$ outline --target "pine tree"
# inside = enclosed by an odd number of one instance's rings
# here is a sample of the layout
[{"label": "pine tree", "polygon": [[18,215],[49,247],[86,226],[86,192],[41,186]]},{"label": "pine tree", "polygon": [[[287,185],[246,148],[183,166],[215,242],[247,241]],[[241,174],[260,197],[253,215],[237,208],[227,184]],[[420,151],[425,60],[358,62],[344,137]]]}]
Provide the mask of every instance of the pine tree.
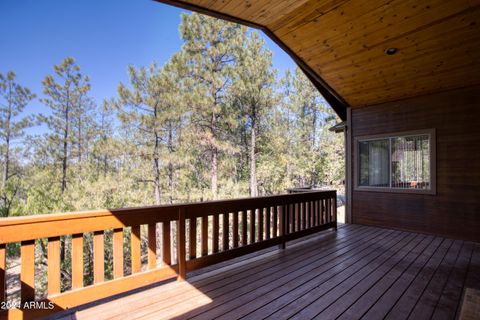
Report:
[{"label": "pine tree", "polygon": [[196,83],[194,90],[195,96],[192,107],[192,120],[197,139],[207,157],[210,170],[210,180],[211,198],[218,199],[219,162],[222,155],[234,149],[229,140],[229,133],[234,124],[235,117],[227,100],[226,95],[231,84],[238,53],[245,41],[246,33],[246,28],[239,25],[194,13],[189,15],[183,13],[180,28],[181,37],[184,41],[183,50],[187,59],[187,64],[189,68],[189,73]]},{"label": "pine tree", "polygon": [[33,125],[33,117],[21,115],[29,102],[35,98],[35,94],[31,93],[29,89],[18,84],[15,80],[16,76],[14,72],[10,71],[6,75],[0,74],[0,137],[2,142],[3,164],[2,179],[1,184],[2,216],[9,216],[13,198],[17,192],[18,188],[18,184],[9,188],[8,183],[9,179],[19,172],[12,172],[11,167],[11,155],[12,143],[25,135],[25,130]]},{"label": "pine tree", "polygon": [[244,130],[242,130],[247,136],[248,143],[247,148],[249,163],[249,183],[250,195],[253,197],[258,196],[257,165],[258,140],[261,136],[264,123],[275,103],[274,82],[275,84],[275,72],[272,66],[272,53],[264,47],[264,42],[255,31],[251,32],[246,44],[240,52],[239,57],[235,71],[237,75],[236,80],[232,88],[232,95],[234,107],[240,111],[240,123]]},{"label": "pine tree", "polygon": [[152,170],[145,170],[152,173],[141,178],[141,181],[153,183],[155,202],[158,206],[162,201],[162,172],[165,168],[168,172],[167,176],[169,192],[168,202],[173,202],[174,169],[174,160],[172,156],[179,142],[180,130],[182,123],[182,98],[178,89],[181,84],[178,57],[174,57],[168,64],[161,68],[154,63],[148,68],[141,68],[129,67],[130,89],[124,84],[120,84],[118,90],[119,98],[116,105],[120,113],[119,118],[123,126],[133,128],[132,138],[133,138],[132,152],[150,162]]},{"label": "pine tree", "polygon": [[75,140],[73,131],[75,115],[80,115],[85,106],[86,102],[90,103],[87,97],[90,87],[89,78],[80,73],[80,68],[75,62],[73,58],[67,58],[60,64],[54,66],[55,75],[48,75],[42,82],[46,97],[40,100],[51,109],[52,113],[48,116],[41,116],[42,121],[47,124],[51,132],[49,138],[56,156],[61,161],[61,177],[60,179],[61,191],[63,195],[67,187],[69,161],[71,157],[72,144],[80,142]]}]

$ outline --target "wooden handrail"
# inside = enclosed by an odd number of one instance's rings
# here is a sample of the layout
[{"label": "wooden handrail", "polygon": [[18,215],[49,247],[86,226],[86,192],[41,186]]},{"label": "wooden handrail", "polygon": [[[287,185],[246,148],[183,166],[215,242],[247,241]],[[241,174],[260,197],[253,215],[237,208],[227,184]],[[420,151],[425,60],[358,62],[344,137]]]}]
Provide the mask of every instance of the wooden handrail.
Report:
[{"label": "wooden handrail", "polygon": [[[5,283],[6,255],[6,243],[21,242],[21,292],[22,302],[34,299],[35,287],[34,282],[35,240],[48,238],[47,264],[48,274],[47,301],[54,304],[54,310],[31,310],[11,309],[2,316],[26,318],[43,315],[128,291],[151,283],[174,278],[185,280],[188,272],[275,245],[284,248],[287,241],[329,228],[336,228],[336,191],[313,191],[302,193],[206,202],[110,210],[102,210],[18,217],[0,219],[0,301],[6,301]],[[72,266],[72,288],[60,293],[60,243],[65,236],[71,236],[70,247]],[[85,287],[83,282],[84,260],[84,234],[93,232],[93,284]],[[105,280],[104,260],[105,234],[106,230],[113,230],[113,280]],[[124,228],[130,228],[131,275],[124,275],[124,250],[123,246]],[[162,237],[162,264],[157,263],[157,223],[161,223]],[[149,246],[146,252],[147,262],[142,271],[142,256],[141,245],[142,234]],[[212,233],[208,233],[210,220]],[[176,228],[172,230],[172,222],[176,224]],[[176,261],[171,260],[176,254]]]}]

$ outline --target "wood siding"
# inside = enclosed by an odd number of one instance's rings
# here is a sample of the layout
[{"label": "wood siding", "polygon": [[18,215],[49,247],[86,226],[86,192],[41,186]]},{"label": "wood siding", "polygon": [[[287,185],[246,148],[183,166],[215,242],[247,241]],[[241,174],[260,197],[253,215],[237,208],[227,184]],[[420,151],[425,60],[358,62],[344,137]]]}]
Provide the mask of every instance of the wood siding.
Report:
[{"label": "wood siding", "polygon": [[[351,118],[353,138],[360,136],[432,128],[436,129],[436,137],[437,195],[406,194],[359,191],[353,191],[352,200],[352,213],[353,223],[375,225],[441,235],[461,239],[480,241],[480,126],[478,122],[480,115],[480,86],[472,87],[362,108],[353,109]],[[352,145],[352,160],[357,161]]]}]

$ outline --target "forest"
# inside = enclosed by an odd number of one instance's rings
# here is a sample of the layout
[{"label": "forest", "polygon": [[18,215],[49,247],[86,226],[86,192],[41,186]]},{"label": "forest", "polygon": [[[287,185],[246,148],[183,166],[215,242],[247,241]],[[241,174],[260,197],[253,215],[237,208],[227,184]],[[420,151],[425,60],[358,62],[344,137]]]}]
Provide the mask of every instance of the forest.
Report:
[{"label": "forest", "polygon": [[[277,79],[277,71],[272,65],[272,55],[257,32],[239,25],[195,14],[184,14],[179,29],[184,45],[163,67],[153,62],[148,66],[128,66],[129,83],[118,83],[118,95],[98,103],[89,96],[91,88],[90,80],[73,58],[68,57],[53,67],[53,72],[42,80],[43,92],[35,93],[20,84],[13,71],[0,73],[0,130],[2,167],[0,197],[1,217],[80,210],[201,201],[246,196],[266,195],[284,192],[286,188],[314,185],[339,185],[343,179],[343,136],[327,131],[336,121],[336,115],[301,71],[297,69]],[[36,98],[44,108],[36,114],[24,115],[24,108]],[[26,135],[27,128],[44,125],[48,132],[38,135]]]},{"label": "forest", "polygon": [[[117,95],[98,102],[91,97],[91,80],[73,57],[65,57],[42,82],[43,92],[32,92],[17,79],[14,70],[0,72],[0,150],[1,154],[0,217],[64,212],[91,209],[132,207],[284,193],[286,188],[308,186],[340,187],[344,177],[343,151],[343,135],[328,131],[339,119],[299,68],[280,76],[272,64],[272,54],[258,33],[243,26],[196,14],[183,14],[179,31],[184,45],[163,66],[153,62],[147,66],[128,66],[129,82],[118,84]],[[39,101],[42,107],[37,113],[26,114],[25,109],[34,100]],[[37,126],[46,128],[42,134],[28,134],[30,128]],[[68,255],[62,251],[62,265],[68,264]],[[44,244],[38,243],[40,255],[45,251]],[[68,270],[61,277],[68,283]]]}]

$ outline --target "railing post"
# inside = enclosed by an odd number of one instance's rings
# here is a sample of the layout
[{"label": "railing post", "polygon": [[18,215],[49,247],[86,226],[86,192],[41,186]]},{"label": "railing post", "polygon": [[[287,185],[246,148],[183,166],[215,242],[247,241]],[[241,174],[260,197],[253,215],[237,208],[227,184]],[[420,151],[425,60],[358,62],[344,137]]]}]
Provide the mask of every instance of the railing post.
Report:
[{"label": "railing post", "polygon": [[177,281],[186,281],[186,238],[185,233],[186,235],[185,226],[185,208],[180,207],[178,212],[177,231],[177,248],[178,270],[178,274]]}]

